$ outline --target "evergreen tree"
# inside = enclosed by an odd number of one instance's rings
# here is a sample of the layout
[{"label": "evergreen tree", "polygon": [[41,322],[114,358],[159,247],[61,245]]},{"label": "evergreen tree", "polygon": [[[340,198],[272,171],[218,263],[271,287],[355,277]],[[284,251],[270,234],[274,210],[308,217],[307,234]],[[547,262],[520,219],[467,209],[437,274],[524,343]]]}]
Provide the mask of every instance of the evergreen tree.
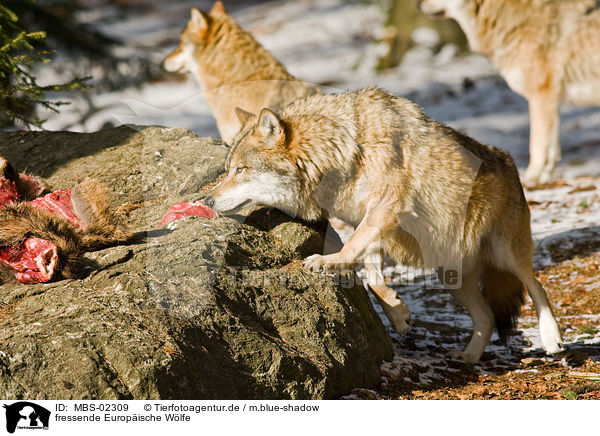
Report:
[{"label": "evergreen tree", "polygon": [[[39,127],[46,121],[36,116],[36,105],[55,111],[66,102],[51,102],[46,99],[46,92],[79,89],[85,86],[83,81],[87,79],[76,78],[65,84],[40,86],[32,72],[32,67],[38,63],[47,63],[53,51],[41,48],[46,38],[45,32],[28,32],[20,25],[18,16],[6,6],[0,5],[0,127],[12,126],[16,120],[28,127],[34,126]],[[33,4],[35,0],[22,0]]]}]

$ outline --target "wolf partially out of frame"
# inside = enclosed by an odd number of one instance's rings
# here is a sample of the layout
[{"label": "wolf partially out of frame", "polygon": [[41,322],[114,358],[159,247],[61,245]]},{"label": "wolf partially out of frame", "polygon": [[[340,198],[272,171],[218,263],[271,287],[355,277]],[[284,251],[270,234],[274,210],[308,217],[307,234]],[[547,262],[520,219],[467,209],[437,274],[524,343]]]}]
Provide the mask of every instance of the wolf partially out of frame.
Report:
[{"label": "wolf partially out of frame", "polygon": [[561,155],[559,136],[560,113],[559,108],[561,102],[583,105],[600,105],[600,1],[596,0],[420,0],[421,11],[433,15],[443,15],[457,20],[466,35],[472,49],[489,57],[512,89],[527,99],[530,113],[530,162],[524,176],[525,183],[532,185],[548,182]]}]

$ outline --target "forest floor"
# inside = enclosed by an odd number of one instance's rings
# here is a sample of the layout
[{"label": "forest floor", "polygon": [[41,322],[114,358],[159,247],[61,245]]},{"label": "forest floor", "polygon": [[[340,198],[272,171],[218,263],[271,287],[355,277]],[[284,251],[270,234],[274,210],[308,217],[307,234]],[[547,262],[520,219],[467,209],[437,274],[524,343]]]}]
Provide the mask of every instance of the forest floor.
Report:
[{"label": "forest floor", "polygon": [[[415,324],[405,336],[397,337],[382,314],[394,342],[395,360],[381,365],[382,383],[378,390],[357,389],[346,398],[462,399],[589,399],[600,399],[600,108],[578,108],[565,105],[562,109],[561,140],[563,158],[556,172],[556,182],[525,192],[532,214],[532,230],[536,248],[534,263],[538,277],[548,293],[564,336],[565,352],[546,357],[540,349],[535,312],[528,299],[514,335],[505,346],[495,334],[480,363],[468,365],[448,359],[445,353],[467,343],[471,329],[470,317],[444,292],[425,287],[426,277],[414,277],[410,285],[391,283],[410,307]],[[234,2],[231,11],[236,19],[259,39],[296,76],[334,91],[377,85],[418,102],[429,115],[484,142],[509,150],[522,173],[528,161],[529,118],[526,100],[512,92],[485,57],[460,54],[451,46],[440,46],[429,29],[421,29],[415,33],[416,44],[399,67],[377,73],[374,67],[383,47],[377,41],[383,33],[384,14],[378,2],[363,2],[298,0],[265,2]],[[144,84],[75,98],[58,115],[50,114],[46,129],[90,131],[121,123],[150,124],[190,128],[201,136],[218,136],[214,121],[194,79],[163,74]],[[177,44],[179,34],[188,18],[191,4],[208,10],[213,1],[169,1],[147,0],[145,9],[121,14],[114,6],[98,7],[85,20],[97,23],[103,31],[126,42],[123,53],[137,53],[158,64]],[[46,69],[43,77],[52,82],[62,72]],[[61,59],[59,65],[68,66],[68,59]],[[69,100],[69,94],[55,97]],[[388,271],[399,267],[388,265]]]}]

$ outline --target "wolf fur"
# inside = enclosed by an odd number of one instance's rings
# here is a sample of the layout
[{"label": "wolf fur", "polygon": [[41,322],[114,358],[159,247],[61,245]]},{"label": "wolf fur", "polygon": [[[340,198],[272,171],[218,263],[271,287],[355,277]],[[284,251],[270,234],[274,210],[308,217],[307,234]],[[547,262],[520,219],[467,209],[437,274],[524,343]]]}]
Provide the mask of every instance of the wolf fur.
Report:
[{"label": "wolf fur", "polygon": [[533,185],[549,181],[556,164],[560,160],[559,121],[559,106],[561,102],[585,105],[600,105],[600,1],[591,0],[421,0],[421,10],[432,15],[444,15],[458,21],[467,36],[472,49],[489,57],[498,68],[510,87],[528,100],[530,116],[530,162],[524,177],[525,183]]},{"label": "wolf fur", "polygon": [[[0,208],[0,247],[11,247],[20,246],[26,238],[35,237],[52,242],[58,248],[58,259],[55,270],[61,272],[62,277],[76,277],[80,272],[80,255],[85,252],[96,250],[128,241],[132,235],[124,226],[120,224],[115,216],[109,209],[109,203],[107,189],[100,183],[92,179],[87,178],[71,189],[71,200],[78,217],[85,223],[85,232],[66,220],[45,210],[41,210],[26,202],[16,202],[8,204]],[[0,281],[14,281],[14,271],[0,261]]]},{"label": "wolf fur", "polygon": [[395,292],[386,286],[381,269],[384,251],[402,264],[420,267],[441,267],[458,272],[459,281],[445,284],[470,313],[474,326],[474,333],[466,349],[452,354],[470,362],[477,361],[488,343],[495,324],[503,336],[513,328],[527,289],[536,306],[543,345],[550,354],[560,350],[560,333],[544,290],[533,274],[530,214],[513,160],[507,152],[485,145],[427,117],[418,106],[405,99],[396,97],[376,87],[337,95],[320,95],[294,101],[278,114],[264,108],[258,116],[245,116],[245,125],[235,138],[226,162],[226,175],[206,200],[206,204],[221,213],[233,212],[251,204],[272,206],[307,220],[336,217],[357,227],[340,252],[327,255],[312,255],[305,260],[305,266],[313,271],[351,268],[361,261],[365,264],[369,283],[398,333],[408,329],[408,310]]},{"label": "wolf fur", "polygon": [[319,93],[317,88],[300,81],[286,71],[283,65],[255,40],[252,35],[241,28],[231,16],[227,14],[221,1],[217,1],[209,13],[202,12],[195,8],[191,8],[191,17],[180,38],[180,45],[164,59],[163,63],[165,70],[173,72],[191,72],[195,76],[214,115],[221,138],[229,145],[241,126],[235,113],[235,107],[240,107],[248,111],[255,112],[265,107],[277,109],[297,98]]}]

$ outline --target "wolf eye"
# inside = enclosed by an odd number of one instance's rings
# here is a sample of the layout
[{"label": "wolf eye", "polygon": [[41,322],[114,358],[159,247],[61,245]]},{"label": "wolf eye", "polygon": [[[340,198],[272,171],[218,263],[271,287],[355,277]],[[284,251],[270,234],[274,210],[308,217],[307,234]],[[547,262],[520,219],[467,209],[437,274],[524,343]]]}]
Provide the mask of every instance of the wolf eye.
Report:
[{"label": "wolf eye", "polygon": [[237,167],[235,171],[237,175],[238,174],[239,174],[243,172],[246,168],[247,167]]}]

